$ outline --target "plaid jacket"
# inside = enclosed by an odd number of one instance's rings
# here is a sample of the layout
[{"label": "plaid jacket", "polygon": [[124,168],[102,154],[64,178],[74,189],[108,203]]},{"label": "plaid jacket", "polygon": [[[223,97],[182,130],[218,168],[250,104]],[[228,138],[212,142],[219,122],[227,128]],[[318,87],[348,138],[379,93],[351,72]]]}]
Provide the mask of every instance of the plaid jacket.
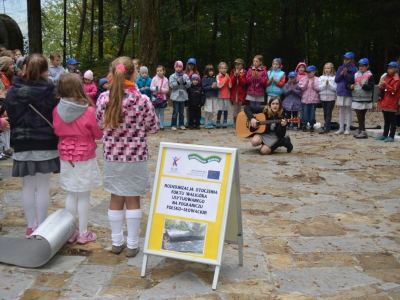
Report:
[{"label": "plaid jacket", "polygon": [[[134,162],[147,161],[148,157],[147,138],[148,133],[156,133],[159,129],[159,122],[151,102],[147,96],[141,94],[136,87],[125,87],[125,96],[122,102],[122,107],[121,111],[123,120],[117,128],[105,128],[103,131],[103,151],[104,159],[108,161],[123,162]],[[104,127],[104,115],[107,104],[109,101],[109,91],[101,94],[97,102],[97,107],[96,114],[100,129]]]},{"label": "plaid jacket", "polygon": [[53,128],[28,105],[30,104],[34,107],[51,123],[53,122],[52,111],[57,105],[59,101],[55,98],[56,94],[55,86],[41,79],[36,83],[25,83],[25,77],[15,77],[13,84],[8,91],[6,98],[6,109],[9,119],[11,130],[11,138],[15,152],[29,151],[34,150],[57,150],[58,138],[55,134]]}]

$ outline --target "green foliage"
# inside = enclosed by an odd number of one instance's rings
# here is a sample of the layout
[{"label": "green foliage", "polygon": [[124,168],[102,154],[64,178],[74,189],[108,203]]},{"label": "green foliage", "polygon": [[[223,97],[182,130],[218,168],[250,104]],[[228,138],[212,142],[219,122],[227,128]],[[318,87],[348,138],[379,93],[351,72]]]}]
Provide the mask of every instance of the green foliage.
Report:
[{"label": "green foliage", "polygon": [[[211,62],[215,65],[224,60],[232,68],[232,62],[237,58],[248,59],[246,67],[250,65],[254,55],[260,54],[264,56],[264,63],[269,68],[274,57],[283,58],[285,72],[293,70],[299,61],[305,61],[321,70],[325,62],[330,61],[337,67],[341,64],[341,55],[348,51],[354,52],[357,58],[366,57],[370,59],[372,71],[376,73],[383,71],[382,67],[386,61],[397,59],[400,53],[400,29],[398,23],[398,13],[400,9],[400,0],[356,0],[352,1],[336,0],[281,0],[233,0],[227,1],[197,0],[163,0],[161,7],[161,35],[157,60],[172,73],[173,62],[179,59],[185,63],[189,57],[196,57],[198,70],[202,73],[206,64]],[[97,63],[97,18],[97,0],[88,1],[88,9],[82,46],[78,54],[76,46],[81,12],[81,0],[68,0],[68,34],[67,57],[79,57],[83,62]],[[104,1],[104,56],[108,59],[114,58],[117,54],[123,31],[129,18],[130,10],[134,6],[136,26],[134,35],[136,47],[134,53],[138,53],[138,44],[146,42],[146,36],[139,37],[140,18],[147,18],[139,12],[139,0],[123,0],[123,20],[118,24],[117,1]],[[54,50],[62,52],[62,4],[62,0],[47,1],[43,7],[43,48],[45,53]],[[94,44],[93,57],[90,57],[89,45],[90,33],[90,8],[95,1]],[[131,31],[125,40],[124,55],[131,55]],[[215,47],[213,39],[214,19],[217,15]],[[253,26],[252,36],[248,35]]]}]

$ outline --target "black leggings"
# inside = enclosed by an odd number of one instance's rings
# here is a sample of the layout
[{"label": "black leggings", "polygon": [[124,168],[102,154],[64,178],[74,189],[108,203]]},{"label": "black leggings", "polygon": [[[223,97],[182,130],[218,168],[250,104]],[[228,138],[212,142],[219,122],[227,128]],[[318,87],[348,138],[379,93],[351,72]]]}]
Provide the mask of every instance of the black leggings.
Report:
[{"label": "black leggings", "polygon": [[[394,138],[396,129],[396,112],[388,111],[383,111],[384,121],[384,130],[383,134],[384,136],[388,136],[388,135],[392,138]],[[389,128],[390,130],[390,135],[389,132]]]},{"label": "black leggings", "polygon": [[358,129],[362,131],[365,131],[365,118],[367,111],[367,109],[360,110],[356,109],[355,110],[357,116],[358,124],[359,125]]}]

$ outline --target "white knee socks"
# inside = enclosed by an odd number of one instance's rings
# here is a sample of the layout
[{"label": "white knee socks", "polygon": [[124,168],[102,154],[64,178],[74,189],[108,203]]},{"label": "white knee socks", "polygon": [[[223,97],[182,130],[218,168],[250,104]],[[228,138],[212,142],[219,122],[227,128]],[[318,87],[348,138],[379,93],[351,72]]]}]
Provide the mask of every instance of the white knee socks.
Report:
[{"label": "white knee socks", "polygon": [[112,234],[111,233],[112,240],[112,244],[115,246],[119,246],[123,245],[124,241],[123,230],[122,231],[123,225],[124,211],[122,210],[108,210],[108,216],[110,223],[111,230]]},{"label": "white knee socks", "polygon": [[126,210],[126,214],[127,230],[128,234],[127,241],[127,247],[131,249],[136,249],[138,246],[138,235],[142,216],[142,212],[140,208],[135,210]]},{"label": "white knee socks", "polygon": [[[50,198],[50,192],[49,194],[50,184],[50,173],[46,174],[38,173],[34,176],[27,176],[23,178],[22,199],[22,204],[24,211],[28,224],[28,228],[34,228],[39,225],[45,220],[47,216]],[[35,201],[36,203],[38,220],[37,225],[35,218]],[[36,202],[35,199],[35,190],[36,192]]]}]

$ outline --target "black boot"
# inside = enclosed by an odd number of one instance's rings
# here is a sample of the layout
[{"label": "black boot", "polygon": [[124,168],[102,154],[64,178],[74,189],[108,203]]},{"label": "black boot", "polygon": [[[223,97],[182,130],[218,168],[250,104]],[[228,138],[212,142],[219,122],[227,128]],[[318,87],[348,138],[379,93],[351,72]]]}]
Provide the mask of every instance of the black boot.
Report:
[{"label": "black boot", "polygon": [[283,146],[287,148],[287,153],[289,153],[293,150],[293,146],[292,144],[289,136],[287,136],[282,139],[284,144]]},{"label": "black boot", "polygon": [[[277,141],[276,144],[271,147],[271,153],[273,152],[280,147],[284,147],[289,149],[291,145],[292,149],[288,150],[288,152],[292,151],[293,147],[291,142],[290,144],[290,138],[288,137],[284,137],[284,138]],[[289,143],[287,142],[288,140],[289,142]]]}]

